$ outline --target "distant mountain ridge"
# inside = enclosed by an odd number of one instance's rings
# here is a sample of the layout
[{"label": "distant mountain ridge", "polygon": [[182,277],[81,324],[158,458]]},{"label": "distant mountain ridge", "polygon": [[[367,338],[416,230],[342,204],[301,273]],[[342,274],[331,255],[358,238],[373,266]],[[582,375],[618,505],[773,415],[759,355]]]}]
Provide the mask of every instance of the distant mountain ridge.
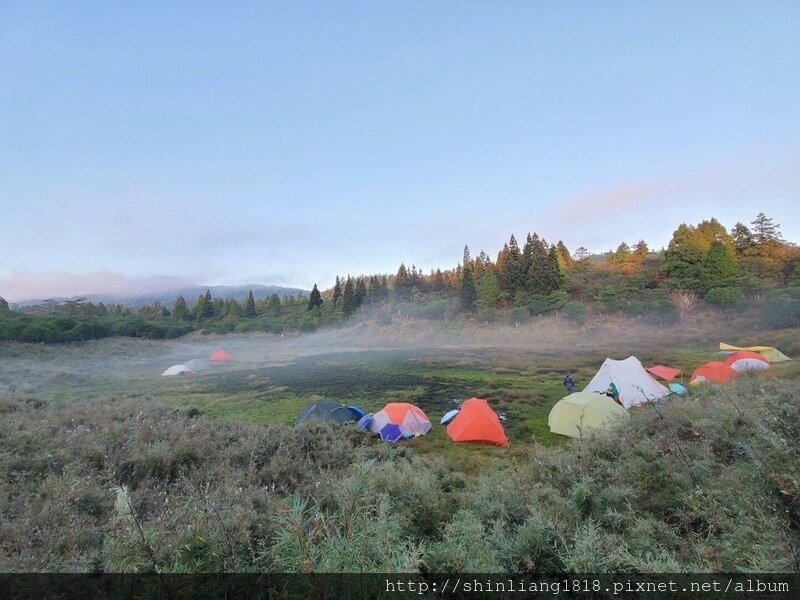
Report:
[{"label": "distant mountain ridge", "polygon": [[[169,309],[178,296],[182,295],[190,307],[200,295],[204,294],[208,288],[213,298],[234,298],[239,302],[243,302],[251,289],[257,301],[276,293],[281,298],[285,295],[291,295],[295,296],[301,293],[307,296],[311,291],[298,288],[258,284],[246,284],[248,285],[184,286],[173,290],[159,291],[130,295],[100,294],[90,294],[48,298],[50,300],[63,301],[84,298],[92,303],[119,304],[135,308],[139,308],[155,302],[160,302]],[[17,306],[28,306],[42,303],[46,299],[35,299],[12,303]]]}]

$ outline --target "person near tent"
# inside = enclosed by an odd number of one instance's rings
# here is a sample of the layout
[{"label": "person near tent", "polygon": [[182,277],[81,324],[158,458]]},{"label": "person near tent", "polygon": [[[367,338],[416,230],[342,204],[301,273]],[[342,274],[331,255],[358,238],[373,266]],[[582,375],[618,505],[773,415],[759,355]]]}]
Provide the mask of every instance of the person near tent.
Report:
[{"label": "person near tent", "polygon": [[622,406],[619,396],[619,392],[617,387],[613,381],[609,385],[607,390],[604,394],[610,397],[618,404]]},{"label": "person near tent", "polygon": [[574,381],[571,375],[571,371],[567,371],[563,379],[563,383],[566,389],[567,395],[572,394],[575,386]]}]

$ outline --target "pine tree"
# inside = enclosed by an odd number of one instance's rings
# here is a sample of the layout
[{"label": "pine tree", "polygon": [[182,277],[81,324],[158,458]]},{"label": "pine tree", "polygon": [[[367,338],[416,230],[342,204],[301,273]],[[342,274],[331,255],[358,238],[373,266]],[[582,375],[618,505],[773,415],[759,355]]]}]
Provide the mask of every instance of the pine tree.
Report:
[{"label": "pine tree", "polygon": [[243,311],[246,318],[251,318],[256,316],[256,306],[253,292],[254,291],[250,290],[246,299],[244,303]]},{"label": "pine tree", "polygon": [[642,265],[648,257],[649,253],[649,248],[644,240],[641,240],[634,246],[632,254],[633,260],[637,265]]},{"label": "pine tree", "polygon": [[342,304],[343,308],[343,312],[346,317],[354,313],[356,309],[355,298],[355,290],[353,281],[349,275],[348,276],[344,287]]},{"label": "pine tree", "polygon": [[337,275],[336,278],[335,283],[332,300],[334,311],[337,307],[337,305],[342,296],[342,291],[339,277]]},{"label": "pine tree", "polygon": [[311,292],[308,303],[307,307],[307,311],[314,309],[316,307],[320,307],[323,305],[323,301],[321,295],[319,291],[316,283],[315,283]]},{"label": "pine tree", "polygon": [[5,313],[10,312],[10,310],[9,303],[2,297],[0,297],[0,313]]},{"label": "pine tree", "polygon": [[565,270],[572,266],[573,262],[573,259],[569,251],[563,242],[564,241],[559,240],[556,246],[558,254],[560,269]]},{"label": "pine tree", "polygon": [[188,307],[186,302],[183,296],[179,295],[174,303],[172,311],[172,319],[180,321],[188,320],[190,315]]},{"label": "pine tree", "polygon": [[214,308],[210,291],[208,288],[204,296],[203,305],[203,309],[202,316],[206,318],[214,317]]},{"label": "pine tree", "polygon": [[614,266],[623,271],[629,270],[633,261],[632,253],[630,248],[627,243],[623,242],[618,247],[616,251],[611,253],[609,261]]},{"label": "pine tree", "polygon": [[499,280],[492,269],[486,269],[484,273],[478,281],[477,290],[477,298],[476,305],[480,308],[488,308],[493,307],[505,297],[505,296],[499,284]]},{"label": "pine tree", "polygon": [[403,262],[401,263],[394,278],[394,289],[396,293],[402,297],[406,297],[410,293],[411,285],[409,273]]},{"label": "pine tree", "polygon": [[707,254],[703,261],[701,269],[701,279],[703,287],[706,291],[714,288],[725,287],[729,287],[735,284],[741,273],[739,266],[735,258],[729,249],[722,242],[716,241],[711,245]]},{"label": "pine tree", "polygon": [[365,281],[363,277],[358,277],[357,280],[354,293],[354,301],[356,308],[360,307],[362,305],[367,294],[367,290]]},{"label": "pine tree", "polygon": [[[498,259],[498,265],[499,271],[498,276],[501,287],[508,296],[512,297],[525,286],[525,273],[523,270],[522,254],[513,233],[506,248],[504,247],[505,254],[501,267]],[[534,240],[538,238],[534,234]]]},{"label": "pine tree", "polygon": [[581,246],[576,249],[574,256],[574,260],[577,262],[583,262],[588,260],[591,255],[585,247]]},{"label": "pine tree", "polygon": [[674,233],[664,254],[664,258],[661,265],[661,269],[670,282],[671,286],[685,290],[697,290],[701,288],[700,275],[700,269],[707,250],[702,248],[702,244],[698,241],[695,229],[685,224],[681,224]]},{"label": "pine tree", "polygon": [[548,251],[543,241],[535,234],[531,237],[530,252],[530,266],[526,275],[525,289],[528,293],[533,294],[546,295],[551,291],[553,275],[551,265],[549,264]]},{"label": "pine tree", "polygon": [[738,221],[731,231],[731,235],[733,242],[736,254],[741,257],[747,255],[755,243],[751,230],[745,225]]},{"label": "pine tree", "polygon": [[477,293],[473,276],[473,269],[468,246],[465,246],[464,252],[461,281],[460,296],[460,305],[463,310],[472,310],[475,304],[477,297]]},{"label": "pine tree", "polygon": [[769,218],[761,211],[751,223],[753,227],[752,231],[753,239],[756,245],[764,245],[773,242],[780,242],[783,236],[779,233],[780,225],[773,224],[773,219]]}]

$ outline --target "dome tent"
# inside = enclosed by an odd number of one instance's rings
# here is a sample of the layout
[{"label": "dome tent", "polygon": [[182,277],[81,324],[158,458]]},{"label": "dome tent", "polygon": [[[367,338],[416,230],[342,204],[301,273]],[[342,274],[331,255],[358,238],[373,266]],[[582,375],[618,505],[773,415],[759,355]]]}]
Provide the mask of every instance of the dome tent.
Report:
[{"label": "dome tent", "polygon": [[431,429],[432,425],[426,414],[418,407],[409,403],[396,402],[385,405],[383,409],[375,413],[368,428],[371,432],[380,434],[385,425],[391,423],[399,426],[404,437],[410,437],[416,434],[425,435]]},{"label": "dome tent", "polygon": [[162,373],[162,376],[190,376],[195,373],[185,365],[180,364],[172,366]]},{"label": "dome tent", "polygon": [[616,385],[622,405],[627,408],[666,397],[671,391],[650,376],[636,357],[631,356],[623,360],[606,359],[598,372],[583,391],[604,393],[612,382]]},{"label": "dome tent", "polygon": [[294,427],[315,419],[343,423],[351,423],[357,421],[356,417],[349,409],[342,405],[331,401],[324,400],[309,404],[301,412],[296,419]]},{"label": "dome tent", "polygon": [[447,434],[455,442],[482,442],[507,447],[508,441],[498,415],[491,408],[485,399],[471,398],[464,401],[460,410],[447,427]]},{"label": "dome tent", "polygon": [[732,380],[739,376],[739,372],[733,369],[725,363],[720,361],[712,361],[696,368],[691,377],[690,384],[698,384],[703,382],[720,383],[724,383]]},{"label": "dome tent", "polygon": [[227,351],[223,350],[218,350],[213,352],[212,352],[209,358],[210,361],[219,362],[229,360],[231,356]]},{"label": "dome tent", "polygon": [[584,391],[571,394],[562,399],[552,408],[548,418],[548,424],[550,432],[575,438],[584,437],[591,432],[604,431],[617,424],[626,421],[629,417],[628,412],[611,398],[603,394]]},{"label": "dome tent", "polygon": [[766,358],[758,353],[747,351],[737,351],[730,354],[725,358],[724,362],[734,370],[740,373],[747,371],[762,370],[769,369],[771,366]]}]

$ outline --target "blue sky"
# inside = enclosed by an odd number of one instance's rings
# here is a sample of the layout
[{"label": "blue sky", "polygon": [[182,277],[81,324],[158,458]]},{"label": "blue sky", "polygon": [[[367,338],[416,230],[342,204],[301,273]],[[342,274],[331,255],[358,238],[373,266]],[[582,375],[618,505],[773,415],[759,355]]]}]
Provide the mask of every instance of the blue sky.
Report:
[{"label": "blue sky", "polygon": [[61,3],[0,1],[0,295],[77,293],[111,279],[177,276],[200,283],[268,283],[330,287],[335,275],[395,271],[400,260],[426,269],[452,267],[465,246],[494,255],[511,233],[539,232],[549,240],[601,251],[643,238],[656,248],[666,244],[676,225],[717,216],[727,227],[766,211],[791,241],[800,241],[800,83],[799,4],[795,2],[288,2],[197,2]]}]

